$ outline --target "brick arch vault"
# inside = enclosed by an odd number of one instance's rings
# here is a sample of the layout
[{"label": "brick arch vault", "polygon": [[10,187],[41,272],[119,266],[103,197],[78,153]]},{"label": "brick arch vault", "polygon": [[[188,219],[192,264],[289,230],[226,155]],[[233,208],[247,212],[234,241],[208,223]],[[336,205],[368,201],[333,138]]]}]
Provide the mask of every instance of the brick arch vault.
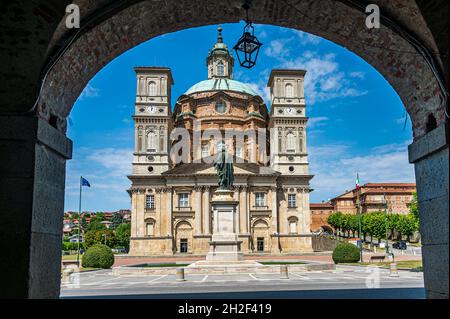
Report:
[{"label": "brick arch vault", "polygon": [[[91,78],[109,62],[125,51],[156,36],[188,28],[212,24],[238,22],[244,17],[243,0],[125,0],[29,1],[3,1],[0,7],[1,45],[0,98],[0,199],[2,217],[0,223],[0,247],[4,258],[0,264],[0,272],[4,275],[1,283],[0,296],[24,298],[55,298],[59,296],[60,274],[61,225],[64,205],[65,161],[71,158],[72,143],[65,135],[67,118],[75,101]],[[448,297],[448,26],[448,0],[371,0],[379,5],[382,16],[380,29],[367,29],[365,25],[367,2],[360,0],[254,0],[250,14],[254,23],[268,24],[302,30],[330,40],[354,52],[378,70],[398,93],[412,121],[415,142],[409,146],[410,162],[415,164],[423,244],[425,287],[429,298]],[[79,5],[81,14],[81,29],[67,29],[65,25],[65,7],[72,2]]]}]

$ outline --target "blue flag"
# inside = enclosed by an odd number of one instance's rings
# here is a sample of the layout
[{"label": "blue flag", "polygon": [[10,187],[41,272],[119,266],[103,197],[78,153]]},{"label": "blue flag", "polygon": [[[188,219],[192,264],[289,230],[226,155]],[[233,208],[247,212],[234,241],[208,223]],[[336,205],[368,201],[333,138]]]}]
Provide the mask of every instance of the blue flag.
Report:
[{"label": "blue flag", "polygon": [[81,184],[82,186],[86,186],[90,187],[91,186],[89,182],[85,178],[81,177]]}]

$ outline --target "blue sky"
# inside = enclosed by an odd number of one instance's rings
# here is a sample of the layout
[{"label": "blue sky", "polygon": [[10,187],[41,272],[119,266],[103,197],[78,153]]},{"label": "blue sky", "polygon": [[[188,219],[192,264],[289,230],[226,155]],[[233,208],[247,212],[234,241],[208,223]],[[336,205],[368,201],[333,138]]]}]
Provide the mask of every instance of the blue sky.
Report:
[{"label": "blue sky", "polygon": [[[412,140],[411,123],[409,119],[404,129],[405,112],[401,100],[386,80],[371,66],[350,51],[324,39],[295,30],[265,25],[255,25],[256,33],[263,45],[256,66],[250,70],[242,68],[236,62],[234,71],[235,79],[248,83],[258,90],[269,106],[266,85],[271,68],[300,68],[308,70],[305,81],[306,88],[307,114],[310,118],[307,130],[307,139],[311,174],[315,175],[312,181],[311,203],[326,200],[354,187],[355,175],[359,172],[361,183],[374,182],[414,182],[413,166],[408,163],[407,146]],[[68,135],[74,142],[73,159],[67,163],[65,210],[78,210],[79,176],[85,176],[93,187],[83,189],[83,210],[102,211],[112,211],[130,207],[130,199],[125,190],[130,187],[130,181],[125,176],[131,172],[131,157],[133,145],[133,124],[131,119],[136,91],[134,66],[165,66],[171,68],[175,83],[172,92],[172,103],[193,84],[207,78],[205,62],[206,54],[217,39],[217,26],[206,26],[164,35],[146,42],[122,54],[101,70],[90,82],[76,102],[69,119]],[[223,40],[230,48],[242,33],[242,24],[223,24]]]}]

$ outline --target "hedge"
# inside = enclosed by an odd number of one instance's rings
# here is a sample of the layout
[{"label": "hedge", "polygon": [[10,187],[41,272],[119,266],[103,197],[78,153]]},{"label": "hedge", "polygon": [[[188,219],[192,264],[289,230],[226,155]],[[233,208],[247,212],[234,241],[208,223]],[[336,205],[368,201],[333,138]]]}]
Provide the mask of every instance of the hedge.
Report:
[{"label": "hedge", "polygon": [[107,246],[102,244],[96,244],[89,248],[84,255],[82,261],[82,266],[85,268],[89,267],[94,268],[98,268],[109,269],[114,263],[114,256],[111,249]]},{"label": "hedge", "polygon": [[348,243],[339,243],[333,251],[332,258],[335,263],[335,264],[342,263],[351,263],[358,262],[360,259],[360,252],[359,248],[352,244]]}]

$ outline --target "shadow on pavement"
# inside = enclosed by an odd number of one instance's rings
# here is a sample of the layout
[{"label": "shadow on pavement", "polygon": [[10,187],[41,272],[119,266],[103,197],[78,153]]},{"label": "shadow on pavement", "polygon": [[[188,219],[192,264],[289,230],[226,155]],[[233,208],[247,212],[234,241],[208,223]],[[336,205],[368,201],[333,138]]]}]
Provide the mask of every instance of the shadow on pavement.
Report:
[{"label": "shadow on pavement", "polygon": [[327,290],[304,290],[282,291],[264,291],[232,292],[189,293],[151,294],[144,294],[116,295],[64,297],[63,299],[425,299],[425,288],[379,288],[377,289],[349,289]]}]

